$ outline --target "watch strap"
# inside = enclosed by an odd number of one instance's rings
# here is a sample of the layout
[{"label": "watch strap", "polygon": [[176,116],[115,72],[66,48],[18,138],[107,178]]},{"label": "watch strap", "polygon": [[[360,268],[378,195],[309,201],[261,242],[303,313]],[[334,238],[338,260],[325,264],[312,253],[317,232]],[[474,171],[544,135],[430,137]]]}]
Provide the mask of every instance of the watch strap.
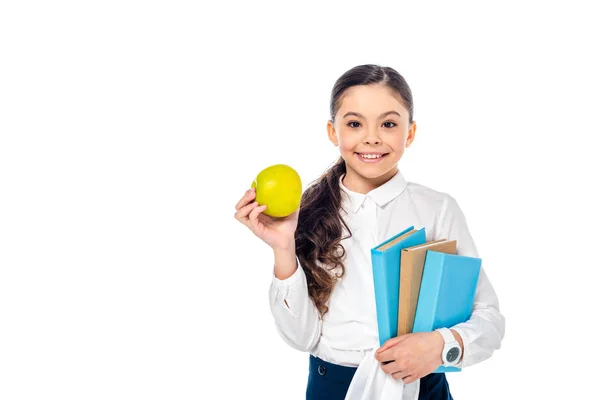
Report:
[{"label": "watch strap", "polygon": [[456,340],[450,329],[446,328],[439,328],[435,330],[440,333],[443,337],[446,345],[452,342],[456,342]]}]

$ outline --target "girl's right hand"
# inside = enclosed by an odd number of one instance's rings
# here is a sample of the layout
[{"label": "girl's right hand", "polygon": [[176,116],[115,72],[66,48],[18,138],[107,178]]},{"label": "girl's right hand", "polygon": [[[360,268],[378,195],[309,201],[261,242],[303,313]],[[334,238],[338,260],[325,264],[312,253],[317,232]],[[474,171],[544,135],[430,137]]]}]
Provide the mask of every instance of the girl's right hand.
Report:
[{"label": "girl's right hand", "polygon": [[295,243],[294,234],[297,227],[299,210],[286,217],[280,218],[271,217],[263,213],[267,206],[265,205],[260,206],[254,200],[256,196],[255,188],[250,188],[236,205],[236,209],[235,218],[249,228],[255,235],[266,243],[274,250],[295,250]]}]

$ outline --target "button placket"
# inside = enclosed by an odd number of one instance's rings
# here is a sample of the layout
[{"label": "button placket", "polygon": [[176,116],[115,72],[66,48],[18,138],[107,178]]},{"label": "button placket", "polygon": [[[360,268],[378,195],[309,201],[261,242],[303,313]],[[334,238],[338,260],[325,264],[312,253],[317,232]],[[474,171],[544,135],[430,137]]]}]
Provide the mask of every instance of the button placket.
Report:
[{"label": "button placket", "polygon": [[378,230],[376,214],[377,212],[377,206],[372,197],[366,196],[365,200],[362,205],[363,209],[364,217],[363,223],[367,225],[370,232],[372,232],[371,239],[372,243],[377,243]]}]

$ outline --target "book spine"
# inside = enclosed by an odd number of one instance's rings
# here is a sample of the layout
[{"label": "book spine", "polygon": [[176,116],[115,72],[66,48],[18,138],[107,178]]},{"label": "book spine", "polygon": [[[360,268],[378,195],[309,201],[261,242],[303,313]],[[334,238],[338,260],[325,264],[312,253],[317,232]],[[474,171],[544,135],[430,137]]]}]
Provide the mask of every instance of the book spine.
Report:
[{"label": "book spine", "polygon": [[412,287],[412,276],[414,272],[412,269],[412,253],[407,252],[403,249],[401,253],[400,282],[398,299],[399,297],[398,320],[398,335],[410,333],[412,327],[408,326],[410,321],[410,299],[412,295],[413,288]]},{"label": "book spine", "polygon": [[384,257],[382,252],[373,249],[371,252],[373,276],[374,282],[376,307],[377,313],[378,331],[381,346],[384,342],[389,339],[390,330],[390,324],[388,304],[388,286]]}]

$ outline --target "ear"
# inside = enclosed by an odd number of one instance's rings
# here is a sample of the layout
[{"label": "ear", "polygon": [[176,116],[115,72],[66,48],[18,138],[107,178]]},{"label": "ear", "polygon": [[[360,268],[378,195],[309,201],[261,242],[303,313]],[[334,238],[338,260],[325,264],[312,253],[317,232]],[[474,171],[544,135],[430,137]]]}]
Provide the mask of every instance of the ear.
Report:
[{"label": "ear", "polygon": [[335,129],[333,125],[333,121],[329,120],[327,124],[327,128],[328,136],[329,140],[337,147],[339,144],[338,138]]},{"label": "ear", "polygon": [[413,121],[413,122],[408,132],[405,147],[407,148],[410,146],[413,141],[415,137],[416,131],[417,125],[416,127],[416,122]]}]

